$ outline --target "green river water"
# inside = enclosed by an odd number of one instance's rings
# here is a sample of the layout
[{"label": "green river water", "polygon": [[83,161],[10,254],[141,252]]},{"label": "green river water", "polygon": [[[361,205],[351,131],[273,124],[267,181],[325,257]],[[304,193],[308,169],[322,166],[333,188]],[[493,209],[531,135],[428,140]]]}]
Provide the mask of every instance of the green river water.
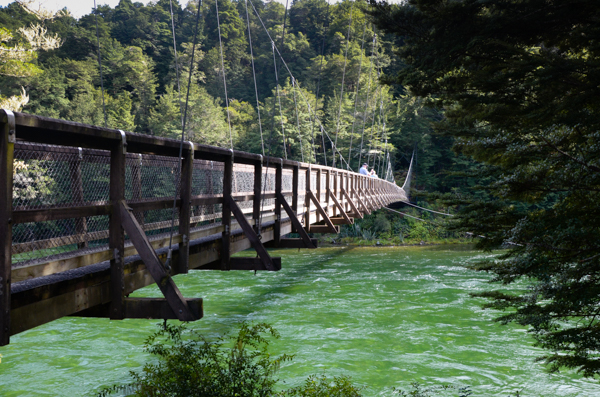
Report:
[{"label": "green river water", "polygon": [[[477,252],[447,247],[399,247],[395,248],[322,248],[311,251],[271,251],[274,256],[282,256],[283,270],[273,273],[198,271],[175,278],[184,296],[204,298],[205,318],[190,325],[210,336],[236,330],[240,321],[268,322],[281,333],[281,338],[271,344],[273,354],[295,353],[294,361],[285,364],[279,374],[283,387],[299,385],[309,374],[350,375],[355,383],[364,387],[364,396],[390,396],[394,386],[409,390],[411,382],[417,381],[429,385],[451,384],[471,387],[474,396],[506,396],[520,389],[523,396],[600,396],[600,385],[568,371],[549,376],[534,358],[542,353],[523,328],[514,325],[502,326],[491,321],[495,313],[480,310],[481,300],[470,298],[468,293],[489,288],[488,276],[465,269],[460,265],[483,255]],[[11,344],[0,349],[0,396],[68,396],[91,395],[102,386],[129,380],[127,371],[139,369],[148,357],[142,350],[144,339],[155,330],[157,321],[139,320],[110,321],[105,319],[64,318],[10,338]],[[136,296],[159,296],[158,288],[152,286],[138,292]]]}]

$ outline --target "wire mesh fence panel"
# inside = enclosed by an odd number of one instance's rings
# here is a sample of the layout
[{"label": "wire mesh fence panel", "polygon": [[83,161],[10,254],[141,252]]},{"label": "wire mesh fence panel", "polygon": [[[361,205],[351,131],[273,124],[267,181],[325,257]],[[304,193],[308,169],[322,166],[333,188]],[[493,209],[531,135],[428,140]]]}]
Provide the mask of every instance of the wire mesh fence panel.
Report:
[{"label": "wire mesh fence panel", "polygon": [[[13,210],[37,210],[109,203],[110,155],[108,151],[26,143],[18,142],[15,147],[13,182]],[[12,263],[23,264],[29,261],[75,252],[85,253],[92,247],[103,245],[108,235],[108,216],[96,216],[17,224],[13,226],[12,242],[13,246]]]},{"label": "wire mesh fence panel", "polygon": [[306,177],[305,172],[300,171],[298,179],[298,212],[299,214],[304,212],[305,210],[305,203],[306,197],[305,193],[306,189]]},{"label": "wire mesh fence panel", "polygon": [[69,207],[95,203],[103,203],[109,200],[110,153],[105,151],[23,143],[17,143],[15,147],[13,183],[13,209],[38,209],[56,207]]},{"label": "wire mesh fence panel", "polygon": [[285,192],[292,192],[293,188],[293,170],[291,169],[285,169],[285,167],[282,171],[282,191]]},{"label": "wire mesh fence panel", "polygon": [[[172,199],[176,196],[179,197],[179,168],[180,164],[178,158],[154,155],[143,155],[141,159],[141,167],[139,164],[140,160],[128,156],[126,163],[127,169],[126,176],[133,177],[138,167],[141,181],[141,190],[139,194],[141,199],[145,200],[161,198],[168,198]],[[132,179],[130,187],[134,184]],[[133,194],[133,190],[129,194]]]},{"label": "wire mesh fence panel", "polygon": [[[254,166],[243,164],[234,164],[233,171],[233,194],[247,194],[252,195],[254,192]],[[251,215],[253,211],[253,200],[246,201],[242,201],[238,202],[238,205],[245,215]]]},{"label": "wire mesh fence panel", "polygon": [[[223,163],[203,160],[194,160],[191,191],[192,196],[207,196],[222,197]],[[222,214],[222,204],[209,204],[205,205],[193,205],[191,211],[191,229],[195,230],[220,221]]]},{"label": "wire mesh fence panel", "polygon": [[68,254],[85,254],[108,248],[108,227],[109,221],[108,216],[92,216],[94,217],[71,218],[40,222],[31,222],[13,225],[12,263],[16,265],[23,265],[44,260],[58,259]]},{"label": "wire mesh fence panel", "polygon": [[[275,189],[276,169],[272,167],[263,167],[263,172],[261,186],[261,190],[263,194],[270,194],[275,193]],[[261,204],[261,212],[265,215],[269,215],[273,212],[275,203],[275,198],[263,198]]]}]

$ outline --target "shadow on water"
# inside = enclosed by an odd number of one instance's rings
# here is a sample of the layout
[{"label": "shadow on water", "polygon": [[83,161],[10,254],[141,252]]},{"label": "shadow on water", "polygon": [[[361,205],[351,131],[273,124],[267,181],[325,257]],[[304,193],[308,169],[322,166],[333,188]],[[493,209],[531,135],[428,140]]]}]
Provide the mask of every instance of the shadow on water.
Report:
[{"label": "shadow on water", "polygon": [[[305,282],[307,273],[326,269],[330,265],[356,248],[357,247],[349,247],[321,248],[311,250],[310,254],[302,256],[303,261],[297,261],[295,254],[291,254],[294,250],[268,250],[271,256],[284,256],[282,270],[276,273],[266,272],[254,275],[249,272],[242,272],[249,278],[255,278],[256,283],[260,283],[260,290],[248,293],[247,299],[238,300],[238,304],[222,307],[219,314],[225,316],[229,314],[234,314],[236,319],[241,320],[245,317],[255,312],[255,307],[261,307],[271,301],[276,297],[290,293],[299,284]],[[223,284],[227,282],[227,277],[231,272],[220,272]],[[251,249],[238,254],[242,256],[247,256]]]}]

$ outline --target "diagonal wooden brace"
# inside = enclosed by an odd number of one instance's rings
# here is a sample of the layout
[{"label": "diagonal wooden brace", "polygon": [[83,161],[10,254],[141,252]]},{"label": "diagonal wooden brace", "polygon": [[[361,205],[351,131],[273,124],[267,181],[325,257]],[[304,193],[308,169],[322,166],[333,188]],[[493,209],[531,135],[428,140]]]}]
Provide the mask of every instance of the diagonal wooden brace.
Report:
[{"label": "diagonal wooden brace", "polygon": [[327,193],[332,199],[335,205],[338,209],[342,217],[346,222],[346,224],[352,224],[353,222],[346,213],[344,209],[338,200],[332,192],[331,190],[328,190]]},{"label": "diagonal wooden brace", "polygon": [[[277,267],[260,240],[258,236],[252,227],[248,222],[243,213],[231,195],[224,197],[229,203],[230,208],[238,223],[241,227],[244,233],[257,253],[262,264],[266,270],[273,271],[277,271],[281,269],[281,266]],[[263,269],[254,269],[258,271]]]},{"label": "diagonal wooden brace", "polygon": [[[357,192],[357,196],[360,203],[363,207],[366,213],[370,214],[373,209],[372,203],[368,200],[368,196],[365,194],[363,190],[359,188]],[[359,197],[363,196],[364,200]]]},{"label": "diagonal wooden brace", "polygon": [[306,194],[315,205],[319,214],[322,216],[325,223],[325,226],[327,226],[331,233],[338,233],[338,228],[335,227],[317,199],[312,191],[308,190],[307,189]]},{"label": "diagonal wooden brace", "polygon": [[346,190],[342,188],[341,190],[342,194],[346,199],[350,205],[352,209],[352,211],[356,218],[363,219],[363,216],[356,205],[353,201],[350,196],[346,191]]},{"label": "diagonal wooden brace", "polygon": [[293,226],[296,230],[296,231],[300,236],[306,248],[313,249],[317,247],[313,244],[311,239],[306,231],[298,220],[297,216],[285,199],[285,198],[281,192],[277,192],[277,198],[283,207],[291,221]]},{"label": "diagonal wooden brace", "polygon": [[122,225],[156,283],[167,300],[169,305],[177,317],[181,321],[194,321],[199,319],[191,310],[172,279],[165,269],[142,229],[133,214],[132,209],[127,206],[124,200],[119,201],[119,209],[122,221]]},{"label": "diagonal wooden brace", "polygon": [[361,213],[363,212],[367,214],[371,214],[371,212],[369,208],[363,201],[360,196],[361,194],[360,188],[358,191],[354,191],[354,193],[356,197],[357,202],[363,209],[363,211]]}]

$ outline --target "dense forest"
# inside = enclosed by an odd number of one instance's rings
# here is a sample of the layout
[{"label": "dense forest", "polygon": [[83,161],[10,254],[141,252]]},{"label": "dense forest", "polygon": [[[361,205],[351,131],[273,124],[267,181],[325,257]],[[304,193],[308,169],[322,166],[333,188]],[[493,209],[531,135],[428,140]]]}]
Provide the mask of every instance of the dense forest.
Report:
[{"label": "dense forest", "polygon": [[[40,22],[47,35],[60,41],[56,48],[38,50],[19,60],[25,73],[0,73],[0,99],[25,92],[29,100],[20,110],[33,114],[165,137],[178,138],[182,129],[181,114],[190,82],[185,132],[187,139],[202,143],[229,147],[232,142],[235,149],[305,161],[347,167],[357,170],[365,160],[382,177],[394,178],[402,184],[413,150],[417,148],[416,161],[417,187],[424,190],[447,191],[469,181],[448,176],[449,171],[470,168],[469,162],[451,152],[452,138],[435,135],[428,121],[442,119],[441,111],[425,107],[423,101],[404,90],[402,85],[383,85],[384,77],[393,75],[403,66],[393,52],[399,43],[395,36],[376,32],[369,20],[367,2],[346,1],[330,4],[324,0],[293,0],[288,10],[279,2],[220,0],[216,3],[191,1],[186,4],[173,3],[174,31],[172,31],[170,1],[162,0],[146,5],[123,0],[115,8],[99,5],[96,12],[75,20],[66,10]],[[0,25],[10,35],[3,38],[2,48],[28,47],[22,29],[40,24],[39,16],[28,11],[27,4],[15,2],[0,10]],[[198,26],[195,52],[193,46],[196,21]],[[219,27],[216,16],[216,5],[219,11]],[[175,53],[173,35],[177,44]]]}]

